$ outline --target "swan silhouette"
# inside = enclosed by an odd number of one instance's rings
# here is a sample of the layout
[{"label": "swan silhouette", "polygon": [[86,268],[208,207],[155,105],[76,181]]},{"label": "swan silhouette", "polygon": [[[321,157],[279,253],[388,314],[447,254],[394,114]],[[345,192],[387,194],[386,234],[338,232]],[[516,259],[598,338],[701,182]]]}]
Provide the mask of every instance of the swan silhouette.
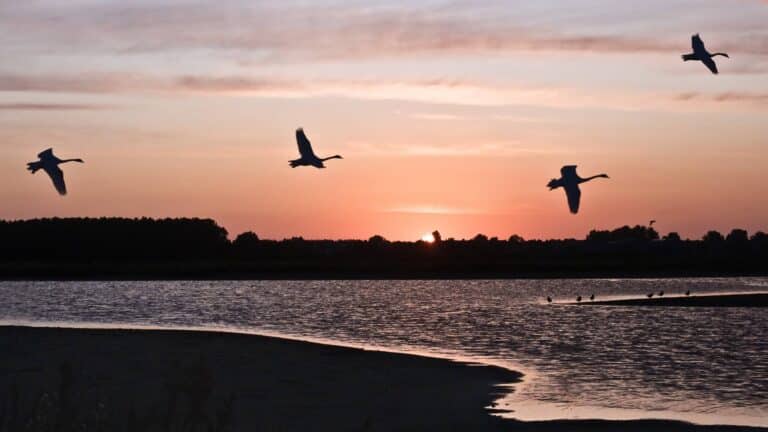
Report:
[{"label": "swan silhouette", "polygon": [[27,163],[27,169],[33,174],[42,169],[48,174],[52,181],[54,186],[60,195],[66,195],[67,193],[63,172],[58,166],[63,163],[74,162],[85,163],[82,159],[77,158],[61,160],[53,154],[52,148],[50,148],[38,154],[39,161],[36,161]]},{"label": "swan silhouette", "polygon": [[692,43],[693,53],[681,55],[684,61],[700,60],[713,74],[718,74],[717,66],[712,58],[716,56],[722,56],[728,58],[730,56],[726,53],[720,53],[720,52],[712,54],[707,51],[698,33],[692,36]]},{"label": "swan silhouette", "polygon": [[589,181],[596,178],[610,178],[605,174],[601,174],[586,178],[581,178],[576,172],[577,165],[568,165],[561,168],[561,179],[552,179],[547,185],[551,191],[559,187],[563,187],[566,193],[569,207],[572,214],[577,214],[578,213],[580,202],[581,192],[578,185]]},{"label": "swan silhouette", "polygon": [[318,158],[314,153],[310,142],[307,138],[302,128],[298,128],[296,131],[296,138],[300,155],[302,156],[298,159],[289,161],[291,167],[294,168],[300,166],[313,166],[317,168],[325,168],[324,161],[331,159],[343,159],[341,155],[336,155],[325,158]]},{"label": "swan silhouette", "polygon": [[590,301],[594,301],[595,297],[595,294],[591,294],[590,298],[589,296]]}]

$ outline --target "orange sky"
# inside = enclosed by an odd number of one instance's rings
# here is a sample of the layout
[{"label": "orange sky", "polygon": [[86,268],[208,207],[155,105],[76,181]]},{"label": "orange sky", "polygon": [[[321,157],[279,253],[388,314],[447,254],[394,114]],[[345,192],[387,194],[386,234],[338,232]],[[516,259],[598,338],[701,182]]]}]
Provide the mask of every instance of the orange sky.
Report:
[{"label": "orange sky", "polygon": [[[437,228],[447,237],[466,238],[478,233],[505,238],[514,233],[529,238],[583,237],[591,229],[658,221],[657,229],[699,238],[708,229],[768,230],[768,189],[762,171],[767,164],[768,53],[758,44],[739,44],[747,40],[767,40],[768,4],[744,0],[737,8],[720,1],[680,2],[679,9],[695,2],[701,11],[676,24],[663,12],[667,3],[653,0],[643,16],[632,16],[622,4],[582,0],[572,3],[549,1],[508,12],[500,2],[466,3],[449,10],[432,3],[340,2],[331,10],[291,2],[261,11],[245,2],[208,13],[209,2],[171,2],[160,9],[141,1],[127,9],[116,2],[34,2],[27,5],[0,5],[0,25],[15,30],[0,49],[0,57],[16,59],[0,65],[0,219],[60,216],[211,216],[234,234],[251,229],[264,238],[365,238],[378,233],[390,239],[414,240]],[[604,172],[612,178],[584,184],[580,214],[569,215],[563,191],[549,192],[544,185],[566,164],[577,164],[582,177]],[[61,157],[83,157],[86,165],[64,164],[70,195],[59,198],[44,173],[29,175],[23,165],[49,146]],[[714,77],[701,65],[680,62],[693,31],[700,31],[713,50],[730,50],[732,59],[720,61],[722,74]],[[341,153],[345,159],[327,161],[328,169],[290,168],[286,161],[297,157],[294,128],[304,127],[319,156]],[[283,7],[296,14],[295,28],[314,27],[316,38],[306,44],[270,25],[265,17]],[[215,21],[192,32],[178,27],[187,19],[191,26],[204,19]],[[48,13],[60,17],[41,31]],[[332,14],[332,25],[316,19]]]}]

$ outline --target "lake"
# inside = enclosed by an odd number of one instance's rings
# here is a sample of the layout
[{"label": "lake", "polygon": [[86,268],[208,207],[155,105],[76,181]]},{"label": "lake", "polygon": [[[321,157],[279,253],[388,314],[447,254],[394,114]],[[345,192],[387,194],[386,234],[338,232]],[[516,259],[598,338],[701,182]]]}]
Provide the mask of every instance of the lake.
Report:
[{"label": "lake", "polygon": [[[768,308],[579,307],[571,304],[579,294],[585,298],[594,293],[598,299],[636,297],[663,290],[666,296],[677,296],[690,289],[693,294],[768,291],[768,278],[710,278],[700,279],[429,280],[259,281],[128,281],[86,282],[12,281],[0,282],[0,319],[5,324],[55,323],[65,325],[226,329],[498,364],[526,373],[523,383],[514,386],[514,392],[499,402],[500,407],[515,410],[509,416],[525,419],[577,418],[594,417],[619,419],[652,417],[688,420],[700,423],[724,423],[768,426]],[[556,302],[547,305],[546,296],[552,296]]]}]

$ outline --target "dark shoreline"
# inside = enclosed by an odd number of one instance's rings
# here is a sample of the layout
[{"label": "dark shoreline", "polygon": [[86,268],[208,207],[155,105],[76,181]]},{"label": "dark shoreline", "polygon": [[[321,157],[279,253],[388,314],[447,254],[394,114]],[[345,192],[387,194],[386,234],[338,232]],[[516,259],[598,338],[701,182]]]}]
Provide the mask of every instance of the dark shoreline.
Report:
[{"label": "dark shoreline", "polygon": [[447,279],[616,278],[744,276],[768,276],[768,234],[759,231],[750,236],[745,230],[735,229],[725,236],[712,230],[700,240],[685,240],[673,232],[662,238],[653,228],[645,226],[625,226],[612,230],[592,230],[582,239],[525,239],[515,235],[502,239],[479,234],[471,239],[442,238],[438,232],[433,232],[434,242],[414,241],[390,241],[377,234],[367,239],[312,240],[295,237],[280,240],[262,239],[254,232],[242,233],[231,240],[226,230],[211,219],[187,218],[57,218],[8,221],[0,220],[0,280],[21,279],[124,280],[167,279]]},{"label": "dark shoreline", "polygon": [[[9,407],[55,422],[112,422],[130,430],[163,430],[186,421],[216,423],[216,430],[362,430],[595,431],[764,431],[768,429],[733,426],[701,426],[679,421],[653,420],[616,421],[598,420],[567,420],[523,422],[491,416],[485,408],[502,393],[496,384],[519,382],[520,373],[494,366],[477,366],[448,360],[327,345],[263,336],[208,331],[45,328],[0,326],[0,372],[0,430],[9,423]],[[35,395],[47,394],[47,404],[35,404]],[[26,403],[34,408],[19,408]]]}]

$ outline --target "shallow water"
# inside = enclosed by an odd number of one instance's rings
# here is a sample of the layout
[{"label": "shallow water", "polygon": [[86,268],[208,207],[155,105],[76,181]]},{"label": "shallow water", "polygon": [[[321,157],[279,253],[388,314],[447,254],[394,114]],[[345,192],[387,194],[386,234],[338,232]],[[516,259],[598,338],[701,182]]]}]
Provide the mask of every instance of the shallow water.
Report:
[{"label": "shallow water", "polygon": [[[645,417],[686,419],[699,422],[768,425],[768,308],[699,308],[579,307],[556,303],[573,301],[576,295],[606,297],[641,296],[648,292],[664,290],[667,296],[679,295],[690,288],[694,295],[715,292],[768,291],[767,278],[725,279],[414,281],[204,281],[108,282],[0,282],[0,320],[7,322],[52,322],[224,328],[273,333],[400,350],[490,360],[524,370],[525,382],[501,405],[515,409],[514,416],[526,419],[576,417],[632,418]],[[555,297],[555,304],[546,304],[545,296]]]}]

